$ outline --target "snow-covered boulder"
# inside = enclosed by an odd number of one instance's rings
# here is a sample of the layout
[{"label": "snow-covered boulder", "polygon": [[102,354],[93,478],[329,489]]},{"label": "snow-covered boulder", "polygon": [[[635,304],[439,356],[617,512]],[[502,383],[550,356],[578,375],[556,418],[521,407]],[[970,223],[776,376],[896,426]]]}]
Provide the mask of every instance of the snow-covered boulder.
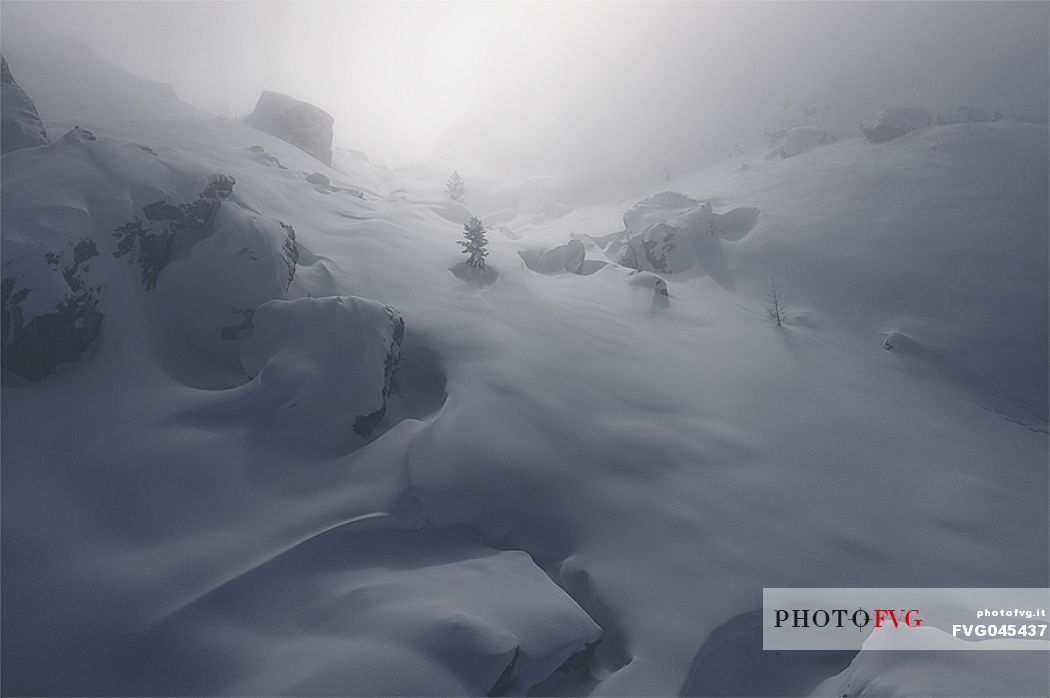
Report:
[{"label": "snow-covered boulder", "polygon": [[254,310],[252,336],[241,345],[241,363],[246,373],[254,378],[265,419],[273,430],[286,436],[337,446],[351,445],[372,433],[386,412],[386,404],[400,359],[400,349],[404,334],[404,322],[394,309],[375,301],[352,297],[333,297],[269,301]]},{"label": "snow-covered boulder", "polygon": [[553,274],[567,271],[578,275],[583,269],[586,249],[581,241],[574,239],[565,244],[545,251],[525,251],[520,254],[527,267],[537,272],[545,274]]},{"label": "snow-covered boulder", "polygon": [[136,216],[129,223],[115,229],[113,235],[117,240],[114,257],[127,257],[129,261],[139,267],[143,285],[147,291],[155,287],[160,273],[176,256],[187,253],[193,245],[207,235],[210,224],[221,203],[231,195],[235,181],[233,177],[226,175],[215,175],[196,199],[190,203],[174,204],[161,200],[148,203],[142,209],[145,221]]},{"label": "snow-covered boulder", "polygon": [[277,92],[263,91],[254,110],[246,119],[246,123],[255,128],[275,136],[298,147],[327,165],[331,165],[332,159],[333,117],[318,107]]},{"label": "snow-covered boulder", "polygon": [[185,258],[180,257],[166,269],[156,289],[149,293],[157,298],[154,313],[163,313],[164,321],[180,329],[181,337],[193,347],[233,370],[238,370],[240,349],[237,341],[250,335],[254,309],[263,303],[284,297],[295,276],[299,254],[294,228],[279,220],[257,214],[238,205],[224,205],[215,214],[208,226],[198,232],[203,236]]},{"label": "snow-covered boulder", "polygon": [[0,54],[0,150],[5,153],[19,149],[46,144],[48,140],[45,129],[33,102],[15,81],[9,69],[6,59]]},{"label": "snow-covered boulder", "polygon": [[787,130],[781,138],[778,147],[770,153],[770,157],[789,158],[823,145],[833,142],[834,138],[823,129],[812,127],[796,127]]},{"label": "snow-covered boulder", "polygon": [[964,105],[952,112],[941,114],[936,118],[936,123],[941,125],[965,123],[985,123],[997,121],[1001,119],[1002,115],[998,113],[992,113],[971,105]]},{"label": "snow-covered boulder", "polygon": [[915,129],[929,126],[933,120],[931,114],[924,109],[916,107],[902,107],[898,106],[886,108],[870,119],[861,124],[860,128],[867,140],[873,143],[882,143],[893,139]]},{"label": "snow-covered boulder", "polygon": [[758,209],[748,207],[733,209],[724,214],[716,214],[710,202],[697,200],[678,192],[665,191],[640,202],[623,215],[625,230],[621,239],[608,247],[607,253],[625,266],[640,270],[670,273],[685,271],[698,265],[711,275],[718,278],[724,271],[724,261],[721,244],[722,239],[737,240],[745,236],[754,226],[757,220]]},{"label": "snow-covered boulder", "polygon": [[[147,314],[163,355],[188,368],[181,375],[197,383],[224,387],[242,380],[238,341],[248,335],[251,311],[263,302],[284,297],[295,275],[299,250],[292,227],[239,201],[234,177],[160,158],[152,148],[93,135],[86,129],[74,128],[53,143],[5,155],[3,168],[2,251],[4,368],[31,381],[41,381],[64,365],[80,361],[102,333],[128,329],[123,320],[103,323],[103,317]],[[204,372],[188,367],[208,365]]]}]

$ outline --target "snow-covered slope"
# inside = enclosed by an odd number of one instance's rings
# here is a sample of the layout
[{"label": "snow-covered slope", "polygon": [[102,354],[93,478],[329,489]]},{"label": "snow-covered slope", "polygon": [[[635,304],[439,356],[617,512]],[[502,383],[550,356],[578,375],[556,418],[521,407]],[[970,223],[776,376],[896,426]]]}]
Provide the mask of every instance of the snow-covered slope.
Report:
[{"label": "snow-covered slope", "polygon": [[[400,175],[337,152],[331,169],[289,144],[234,121],[108,122],[2,158],[4,305],[18,302],[23,323],[50,313],[71,294],[104,315],[82,352],[32,383],[5,369],[3,428],[3,687],[11,694],[577,694],[634,695],[796,693],[862,683],[949,695],[963,690],[943,662],[918,671],[847,656],[764,655],[752,616],[770,586],[1047,586],[1046,364],[1046,129],[1017,123],[935,125],[878,145],[850,138],[780,160],[742,156],[622,201],[570,210],[553,204],[490,225],[489,275],[465,276],[456,242],[473,211],[443,196],[445,166]],[[646,222],[673,227],[696,263],[661,275],[623,265],[624,214],[643,201]],[[778,330],[765,321],[761,292],[772,274],[786,301],[787,324]],[[1036,694],[1046,688],[1032,680],[975,685],[973,690]],[[174,241],[169,255],[152,256],[143,228]],[[1045,656],[1015,658],[1035,678]],[[1019,670],[987,661],[985,672]],[[85,238],[97,254],[77,254]],[[373,429],[353,432],[362,415]]]}]

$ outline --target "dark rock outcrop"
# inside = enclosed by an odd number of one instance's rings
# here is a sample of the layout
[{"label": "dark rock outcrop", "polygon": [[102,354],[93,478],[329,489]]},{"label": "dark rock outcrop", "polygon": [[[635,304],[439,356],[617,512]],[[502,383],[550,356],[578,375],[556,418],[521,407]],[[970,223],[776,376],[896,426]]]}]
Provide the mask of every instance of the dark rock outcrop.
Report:
[{"label": "dark rock outcrop", "polygon": [[207,234],[207,226],[223,201],[231,196],[235,182],[233,177],[226,175],[216,175],[210,179],[208,184],[195,201],[188,204],[175,205],[162,201],[151,202],[142,208],[147,223],[138,218],[114,230],[113,236],[117,239],[115,258],[127,257],[130,263],[137,262],[140,267],[143,286],[149,291],[155,287],[160,273],[176,255],[185,253],[197,242]]},{"label": "dark rock outcrop", "polygon": [[241,318],[239,323],[221,328],[221,337],[225,340],[242,340],[250,337],[254,328],[253,317],[254,309],[243,309],[233,308],[233,313]]},{"label": "dark rock outcrop", "polygon": [[323,194],[329,194],[337,192],[343,192],[348,193],[358,198],[363,198],[364,194],[360,190],[336,186],[332,185],[330,179],[322,173],[314,172],[306,176],[306,181],[314,186],[315,190]]},{"label": "dark rock outcrop", "polygon": [[326,112],[313,105],[276,92],[263,91],[253,112],[245,119],[248,125],[277,137],[296,146],[327,165],[331,165],[334,118]]},{"label": "dark rock outcrop", "polygon": [[363,437],[369,436],[375,429],[385,415],[387,407],[386,401],[390,396],[395,385],[395,379],[400,363],[401,349],[404,337],[405,325],[403,318],[390,306],[386,306],[385,310],[388,316],[392,329],[391,340],[387,346],[386,355],[384,359],[384,368],[383,403],[378,409],[368,415],[358,416],[353,427],[354,432]]},{"label": "dark rock outcrop", "polygon": [[278,222],[287,235],[282,246],[282,254],[288,269],[288,281],[286,290],[290,287],[294,279],[296,269],[300,254],[295,232],[293,227],[283,222]]},{"label": "dark rock outcrop", "polygon": [[31,382],[39,382],[53,373],[60,365],[77,361],[99,335],[104,314],[98,309],[100,286],[89,286],[83,276],[89,259],[99,255],[95,242],[85,238],[74,245],[71,262],[63,264],[63,254],[52,252],[45,254],[47,265],[52,271],[60,271],[65,284],[65,293],[50,312],[32,313],[23,311],[23,304],[35,290],[32,286],[21,286],[22,279],[13,277],[3,278],[0,290],[0,335],[2,339],[2,366]]},{"label": "dark rock outcrop", "polygon": [[6,59],[0,54],[0,150],[5,153],[20,149],[42,145],[48,142],[46,130],[33,102],[15,81],[9,69]]}]

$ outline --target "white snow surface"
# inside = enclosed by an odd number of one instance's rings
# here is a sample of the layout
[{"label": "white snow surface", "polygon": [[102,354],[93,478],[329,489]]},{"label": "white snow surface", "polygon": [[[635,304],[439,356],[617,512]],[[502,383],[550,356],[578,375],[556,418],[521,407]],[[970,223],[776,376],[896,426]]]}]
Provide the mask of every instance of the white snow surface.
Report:
[{"label": "white snow surface", "polygon": [[[783,161],[747,156],[675,179],[675,193],[655,189],[588,205],[532,187],[566,206],[519,206],[525,195],[471,204],[470,191],[496,192],[496,183],[467,179],[469,208],[443,196],[449,166],[436,162],[399,174],[344,153],[330,169],[287,143],[232,121],[104,119],[100,110],[92,140],[69,138],[2,156],[4,261],[29,285],[50,283],[34,257],[89,236],[101,248],[88,273],[105,286],[102,334],[81,362],[33,385],[5,371],[3,398],[3,675],[11,694],[472,694],[676,695],[684,690],[746,695],[767,663],[742,615],[759,610],[763,586],[1047,586],[1047,128],[1018,122],[932,126],[879,145],[849,138]],[[932,695],[1040,694],[1045,655],[976,660],[987,682],[962,683],[956,657],[891,659],[861,652],[846,669],[802,657],[778,660],[779,687]],[[206,237],[160,272],[155,290],[145,291],[135,268],[114,257],[111,233],[155,200],[189,203],[217,173],[237,179]],[[349,444],[328,437],[373,400],[379,343],[342,353],[357,325],[320,317],[342,303],[352,296],[351,312],[380,317],[389,304],[406,321],[398,388],[376,433]],[[657,275],[625,268],[606,250],[626,226],[682,228],[703,242],[708,262]],[[484,283],[455,274],[464,220],[502,211]],[[259,337],[221,342],[212,310],[238,307],[230,293],[261,309]],[[293,283],[282,288],[277,243],[281,222],[294,227],[300,253]],[[761,295],[773,275],[786,305],[785,328],[766,323]],[[302,417],[258,419],[259,410],[287,411],[303,374],[310,389]],[[320,194],[305,176],[317,171],[366,195]],[[235,265],[244,240],[270,251],[257,265]],[[732,235],[712,235],[693,226],[726,214]],[[31,98],[44,75],[11,63]],[[287,366],[275,393],[266,398],[274,356]],[[522,256],[558,249],[536,274]],[[307,313],[279,320],[288,303]],[[259,159],[260,145],[284,167]]]}]

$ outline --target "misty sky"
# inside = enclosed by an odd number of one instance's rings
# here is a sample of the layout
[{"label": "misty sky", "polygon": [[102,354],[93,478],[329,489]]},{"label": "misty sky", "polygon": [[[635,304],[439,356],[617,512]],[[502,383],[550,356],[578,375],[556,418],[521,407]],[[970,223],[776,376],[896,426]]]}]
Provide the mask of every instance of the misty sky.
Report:
[{"label": "misty sky", "polygon": [[370,2],[5,2],[2,11],[29,20],[56,36],[73,35],[102,58],[140,76],[172,84],[182,99],[213,113],[244,114],[252,109],[262,89],[276,90],[316,104],[336,117],[336,145],[363,149],[381,161],[395,161],[428,157],[443,130],[471,97],[491,42],[503,33],[519,11],[513,5]]},{"label": "misty sky", "polygon": [[822,127],[846,128],[886,104],[915,104],[935,112],[970,103],[993,110],[1046,113],[1048,4],[1008,2],[682,3],[640,2],[611,3],[219,2],[3,2],[3,15],[28,19],[53,34],[76,36],[99,56],[139,75],[174,85],[182,99],[213,113],[245,114],[263,89],[280,91],[319,105],[336,117],[336,145],[364,150],[374,159],[391,164],[429,157],[435,151],[486,159],[503,168],[537,172],[628,158],[666,158],[668,151],[722,153],[735,142],[760,140],[764,131],[797,121],[804,105],[823,107]]}]

